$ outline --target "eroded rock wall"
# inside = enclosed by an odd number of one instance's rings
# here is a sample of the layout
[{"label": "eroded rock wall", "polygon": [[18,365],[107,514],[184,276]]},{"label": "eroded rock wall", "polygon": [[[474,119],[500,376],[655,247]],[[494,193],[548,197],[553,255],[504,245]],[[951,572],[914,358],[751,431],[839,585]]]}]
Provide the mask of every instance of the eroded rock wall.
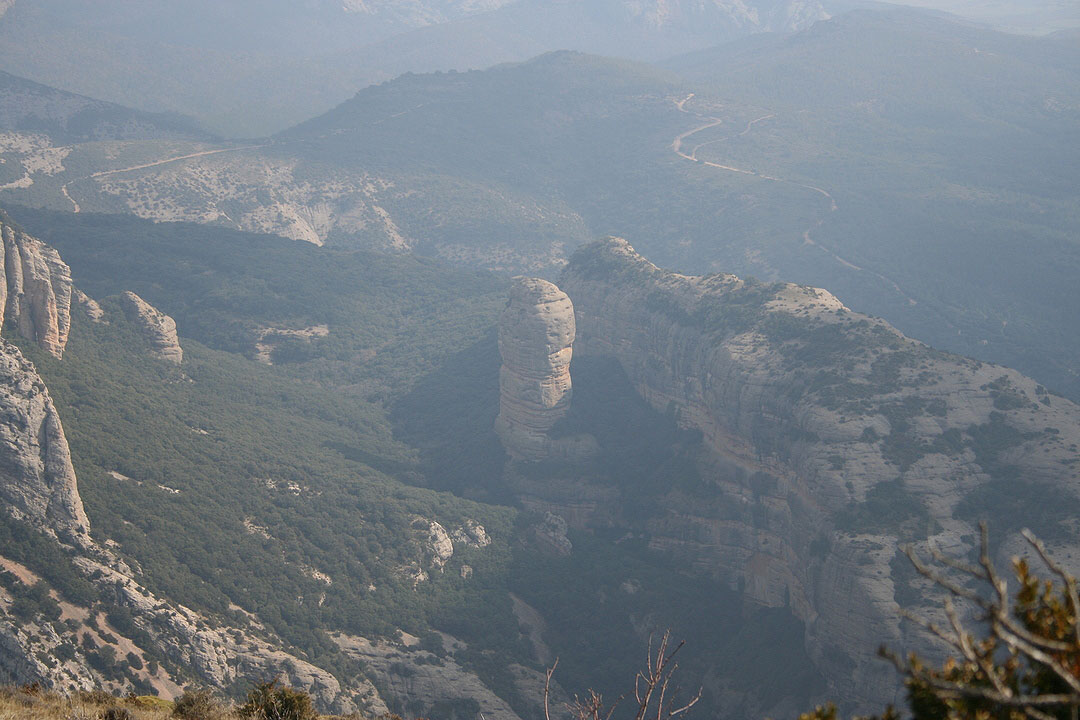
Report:
[{"label": "eroded rock wall", "polygon": [[0,496],[8,512],[69,543],[84,546],[88,544],[89,522],[83,508],[67,442],[61,422],[47,388],[33,366],[14,345],[0,339]]},{"label": "eroded rock wall", "polygon": [[0,215],[0,234],[3,240],[3,251],[0,255],[0,271],[5,279],[0,285],[0,305],[4,310],[3,321],[16,329],[20,335],[36,343],[57,358],[62,357],[70,329],[70,307],[72,288],[70,269],[62,260],[56,250],[21,231]]}]

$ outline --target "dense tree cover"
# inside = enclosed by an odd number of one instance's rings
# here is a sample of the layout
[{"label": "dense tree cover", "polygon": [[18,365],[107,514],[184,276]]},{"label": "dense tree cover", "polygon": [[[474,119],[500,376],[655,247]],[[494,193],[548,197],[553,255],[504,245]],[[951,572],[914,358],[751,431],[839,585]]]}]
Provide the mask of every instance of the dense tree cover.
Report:
[{"label": "dense tree cover", "polygon": [[336,385],[352,395],[385,399],[389,392],[405,389],[443,364],[448,355],[479,338],[490,328],[505,299],[505,280],[489,274],[452,269],[443,263],[421,257],[321,248],[276,237],[182,223],[157,224],[130,217],[59,213],[19,207],[11,213],[30,232],[56,248],[72,268],[75,284],[93,297],[103,297],[131,290],[176,319],[181,337],[195,339],[211,348],[253,356],[261,331],[271,328],[291,330],[328,325],[328,336],[287,343],[271,358],[289,367],[290,374]]},{"label": "dense tree cover", "polygon": [[[73,330],[63,361],[57,361],[27,342],[21,345],[46,380],[62,417],[95,538],[117,541],[123,554],[136,562],[149,589],[171,600],[247,622],[231,605],[250,612],[310,659],[335,671],[348,669],[324,631],[332,629],[371,636],[393,635],[399,628],[418,634],[452,616],[465,640],[478,647],[515,650],[517,631],[505,592],[512,511],[404,485],[402,479],[423,485],[423,471],[414,450],[397,440],[379,400],[414,384],[455,350],[455,344],[489,327],[502,283],[414,258],[344,253],[331,257],[280,239],[229,234],[207,237],[205,228],[98,219],[82,224],[35,225],[33,230],[56,242],[73,267],[76,282],[103,300],[107,323],[94,323],[73,306]],[[180,369],[150,358],[146,342],[120,310],[113,294],[131,287],[177,319],[186,360]],[[53,543],[12,523],[4,523],[5,554],[32,566],[65,594],[88,606],[97,600]],[[459,543],[450,567],[414,589],[405,571],[411,564],[431,570],[425,528],[413,522],[420,517],[437,520],[451,531],[468,519],[482,523],[497,542],[481,550]],[[331,337],[313,342],[309,360],[268,366],[249,360],[257,328],[329,324]],[[463,563],[474,568],[468,581],[457,572]]]}]

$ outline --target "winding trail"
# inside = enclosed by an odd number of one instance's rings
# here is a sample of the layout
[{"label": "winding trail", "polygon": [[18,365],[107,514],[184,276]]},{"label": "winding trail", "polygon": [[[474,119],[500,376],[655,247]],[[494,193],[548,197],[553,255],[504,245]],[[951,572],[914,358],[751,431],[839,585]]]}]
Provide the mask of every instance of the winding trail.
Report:
[{"label": "winding trail", "polygon": [[61,188],[61,193],[72,203],[73,207],[73,212],[76,214],[80,213],[81,209],[77,201],[72,198],[68,191],[69,182],[64,184]]},{"label": "winding trail", "polygon": [[[824,188],[752,170],[705,160],[697,156],[698,151],[705,146],[726,141],[747,135],[757,124],[776,117],[776,113],[770,113],[749,121],[741,132],[697,144],[687,153],[682,150],[683,143],[691,136],[714,127],[724,124],[724,119],[713,116],[707,116],[687,109],[686,104],[695,97],[695,93],[689,93],[685,98],[673,101],[679,112],[696,116],[706,122],[676,136],[671,144],[672,150],[680,157],[702,165],[740,174],[748,175],[761,179],[796,186],[819,194],[829,201],[829,213],[837,211],[838,207],[834,197]],[[824,224],[826,217],[820,217],[812,226],[804,231],[802,236],[804,244],[819,248],[841,265],[849,269],[861,272],[866,272],[876,277],[894,290],[911,305],[918,305],[917,301],[902,290],[894,280],[878,272],[864,268],[843,257],[834,251],[812,239],[811,233]]]}]

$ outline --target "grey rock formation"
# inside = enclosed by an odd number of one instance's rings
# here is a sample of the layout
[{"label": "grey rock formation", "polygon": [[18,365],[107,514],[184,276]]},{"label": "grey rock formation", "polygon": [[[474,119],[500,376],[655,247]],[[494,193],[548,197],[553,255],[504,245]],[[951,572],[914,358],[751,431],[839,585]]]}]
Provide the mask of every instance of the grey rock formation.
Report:
[{"label": "grey rock formation", "polygon": [[[97,646],[109,646],[120,658],[132,653],[144,661],[134,673],[168,700],[180,694],[182,684],[193,678],[203,685],[225,690],[236,685],[249,685],[278,675],[289,685],[308,691],[323,711],[348,714],[359,710],[375,717],[385,713],[386,707],[370,682],[360,676],[343,685],[331,673],[281,649],[283,643],[249,615],[252,625],[241,627],[219,618],[211,618],[151,594],[135,580],[132,571],[106,548],[96,547],[83,548],[72,560],[109,600],[109,605],[127,609],[141,636],[137,645],[130,631],[124,632],[111,625],[103,612],[61,601],[61,617],[55,622],[40,614],[28,620],[15,618],[6,611],[12,597],[0,587],[0,682],[19,684],[35,682],[66,692],[99,687],[121,695],[134,689],[127,681],[103,676],[89,660],[82,644],[88,634]],[[0,556],[0,565],[27,584],[43,582],[42,578],[19,564]],[[151,674],[146,653],[151,650],[166,661]],[[67,649],[66,659],[60,660],[56,651],[63,644]],[[175,679],[166,668],[181,670]],[[53,658],[51,666],[42,662],[41,658]],[[60,599],[54,589],[49,589],[54,599]]]},{"label": "grey rock formation", "polygon": [[[708,458],[704,478],[712,492],[699,497],[673,494],[662,501],[647,528],[653,546],[741,589],[753,603],[789,607],[807,624],[806,650],[832,684],[827,695],[848,698],[863,711],[896,699],[896,676],[873,656],[880,643],[918,648],[925,641],[899,624],[896,598],[927,612],[937,603],[893,561],[902,542],[931,536],[941,547],[962,551],[972,546],[980,513],[994,513],[991,488],[1006,488],[1015,502],[1029,502],[1033,518],[1009,517],[1008,523],[1039,522],[1040,531],[1074,553],[1077,545],[1068,512],[1059,523],[1036,517],[1047,504],[1074,507],[1080,498],[1080,409],[1013,370],[939,352],[905,337],[885,322],[850,311],[826,291],[797,285],[748,283],[732,275],[686,276],[661,270],[637,254],[625,241],[613,238],[581,249],[559,280],[576,308],[578,334],[575,353],[616,358],[639,394],[661,412],[673,413],[682,425],[701,430]],[[1002,526],[1004,545],[1012,538]]]},{"label": "grey rock formation", "polygon": [[150,344],[155,357],[178,365],[182,364],[183,352],[178,340],[175,320],[169,316],[159,311],[133,292],[128,291],[121,294],[121,304],[125,313],[140,329]]},{"label": "grey rock formation", "polygon": [[70,305],[72,290],[70,270],[55,250],[13,226],[0,213],[0,233],[3,237],[3,251],[0,255],[0,269],[5,279],[0,285],[0,305],[4,310],[3,321],[12,324],[22,336],[36,343],[57,358],[62,357],[70,328]]},{"label": "grey rock formation", "polygon": [[453,543],[449,535],[441,524],[433,520],[426,521],[428,532],[427,541],[431,557],[431,567],[441,571],[453,555],[454,551]]},{"label": "grey rock formation", "polygon": [[68,446],[60,420],[46,386],[32,365],[13,344],[0,340],[0,497],[7,512],[34,525],[66,542],[82,546],[88,545],[89,522],[83,508]]},{"label": "grey rock formation", "polygon": [[537,523],[531,528],[533,539],[537,546],[553,554],[563,556],[570,556],[573,546],[567,535],[569,527],[565,519],[559,515],[551,512],[546,512],[542,521]]},{"label": "grey rock formation", "polygon": [[[506,701],[493,693],[473,671],[457,663],[453,655],[463,644],[448,636],[444,636],[444,646],[450,651],[439,664],[433,664],[434,656],[429,652],[401,644],[369,640],[364,638],[339,634],[332,637],[347,655],[363,663],[379,686],[404,706],[393,709],[409,716],[428,717],[435,706],[473,701],[477,703],[483,716],[492,720],[519,720],[519,716]],[[519,666],[512,666],[508,669],[517,677],[528,672]],[[538,681],[542,690],[543,678]]]},{"label": "grey rock formation", "polygon": [[345,714],[367,707],[377,710],[383,707],[376,691],[362,678],[357,678],[351,687],[345,687],[330,673],[282,650],[280,642],[227,624],[207,623],[204,617],[184,606],[166,602],[142,588],[130,577],[109,566],[88,558],[81,558],[75,562],[90,576],[98,575],[101,587],[115,590],[115,604],[130,609],[136,626],[147,633],[158,651],[174,664],[197,676],[201,681],[211,686],[224,689],[237,683],[248,684],[261,681],[268,677],[281,676],[285,683],[309,692],[320,708],[332,712]]},{"label": "grey rock formation", "polygon": [[88,318],[95,323],[108,322],[104,320],[104,311],[96,301],[75,287],[73,290],[73,297],[77,304],[81,307]]},{"label": "grey rock formation", "polygon": [[499,321],[499,348],[503,363],[500,372],[500,411],[494,428],[513,459],[539,460],[551,457],[559,445],[548,435],[552,428],[569,410],[571,395],[570,364],[575,333],[574,308],[566,294],[550,282],[541,279],[520,277],[514,279],[508,304]]},{"label": "grey rock formation", "polygon": [[[74,651],[75,657],[62,661],[58,660],[57,649],[67,641],[50,623],[39,617],[28,621],[0,614],[0,683],[7,685],[23,685],[36,682],[44,686],[67,692],[93,689],[98,683],[80,648]],[[43,662],[43,658],[52,660],[52,667]]]},{"label": "grey rock formation", "polygon": [[471,519],[467,519],[462,526],[457,527],[449,536],[455,543],[478,548],[488,547],[492,542],[483,525]]}]

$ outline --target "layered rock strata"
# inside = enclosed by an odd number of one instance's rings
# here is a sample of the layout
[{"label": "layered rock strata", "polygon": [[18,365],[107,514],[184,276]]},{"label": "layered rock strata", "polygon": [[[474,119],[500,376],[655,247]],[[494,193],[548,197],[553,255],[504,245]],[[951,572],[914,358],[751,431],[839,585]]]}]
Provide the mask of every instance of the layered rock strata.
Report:
[{"label": "layered rock strata", "polygon": [[182,364],[183,352],[178,340],[176,324],[173,318],[159,311],[133,292],[128,291],[121,294],[121,304],[125,313],[139,328],[150,344],[153,356],[177,365]]},{"label": "layered rock strata", "polygon": [[500,319],[498,341],[503,363],[500,370],[500,409],[495,428],[509,454],[515,459],[540,460],[548,458],[554,450],[554,444],[549,434],[553,427],[569,411],[571,396],[570,364],[575,333],[574,308],[566,294],[550,282],[536,278],[516,278],[511,288],[509,302]]},{"label": "layered rock strata", "polygon": [[1015,532],[1028,522],[1065,555],[1076,554],[1075,512],[1080,506],[1080,408],[1012,370],[936,351],[899,333],[885,322],[850,311],[825,290],[780,283],[766,285],[723,274],[695,277],[663,271],[642,258],[625,241],[613,238],[580,249],[559,281],[576,308],[577,354],[615,357],[642,398],[686,427],[700,429],[710,459],[703,463],[709,492],[694,497],[677,492],[663,498],[647,525],[652,547],[684,559],[691,566],[740,588],[754,603],[789,607],[807,624],[806,649],[830,684],[829,697],[850,698],[852,707],[867,710],[897,698],[895,673],[873,657],[880,642],[918,647],[923,641],[898,623],[897,602],[928,612],[937,605],[897,556],[900,544],[932,537],[940,547],[960,552],[971,550],[980,517],[992,517],[1003,547],[1012,547]]},{"label": "layered rock strata", "polygon": [[88,545],[89,522],[83,508],[67,442],[61,422],[47,388],[33,366],[14,345],[0,339],[0,497],[7,512],[66,542],[82,546]]},{"label": "layered rock strata", "polygon": [[55,357],[60,358],[66,345],[70,327],[70,307],[72,288],[70,269],[61,259],[56,250],[23,232],[6,220],[6,216],[0,213],[0,234],[3,240],[3,251],[0,255],[0,269],[5,279],[0,285],[0,305],[3,309],[3,321],[14,327],[20,335],[36,343]]}]

